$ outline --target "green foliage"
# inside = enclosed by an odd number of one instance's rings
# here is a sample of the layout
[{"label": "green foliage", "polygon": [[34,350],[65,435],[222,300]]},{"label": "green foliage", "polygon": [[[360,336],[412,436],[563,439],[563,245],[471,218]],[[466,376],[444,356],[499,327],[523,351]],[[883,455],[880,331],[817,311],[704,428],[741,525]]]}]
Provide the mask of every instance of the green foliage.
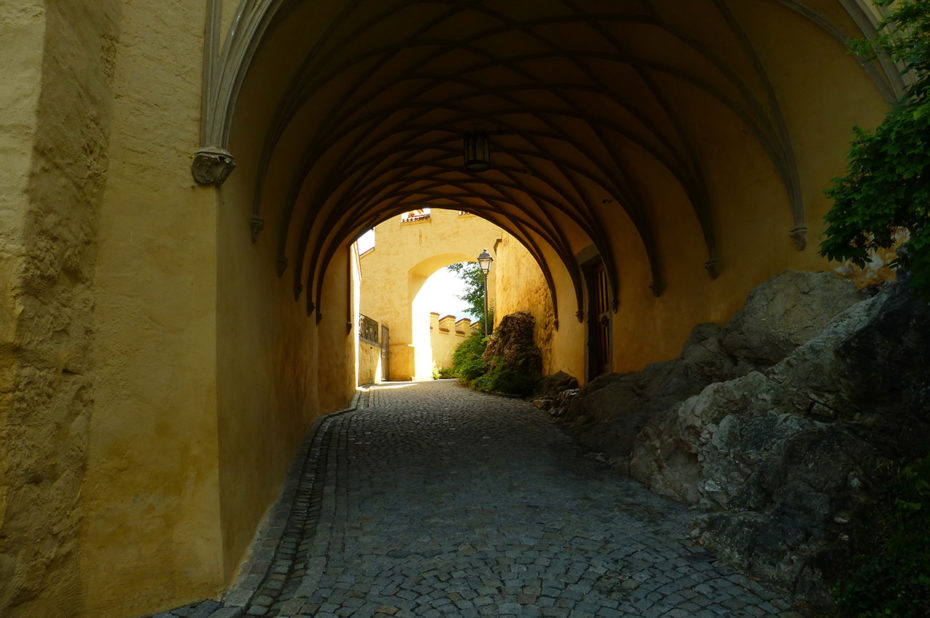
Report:
[{"label": "green foliage", "polygon": [[482,359],[487,343],[487,339],[481,332],[475,331],[460,344],[453,353],[452,372],[462,383],[469,384],[484,374],[487,369],[487,363]]},{"label": "green foliage", "polygon": [[863,533],[862,552],[854,557],[850,572],[833,587],[837,606],[847,615],[867,618],[890,616],[905,618],[930,616],[930,454],[922,459],[893,471],[865,521],[868,528]]},{"label": "green foliage", "polygon": [[884,50],[894,59],[904,64],[907,77],[912,80],[905,97],[888,114],[881,125],[871,132],[855,127],[845,176],[835,179],[826,193],[835,203],[826,217],[827,229],[819,253],[832,260],[849,260],[862,267],[868,262],[870,250],[893,247],[896,230],[904,228],[910,233],[908,248],[892,266],[911,270],[911,287],[920,295],[930,299],[930,187],[930,3],[923,0],[876,0],[877,5],[893,8],[880,27],[880,35],[874,40],[857,42],[852,48],[866,61]]},{"label": "green foliage", "polygon": [[[449,265],[448,270],[457,274],[463,281],[466,290],[459,298],[470,306],[467,312],[475,319],[484,322],[485,298],[484,276],[477,262],[465,262]],[[492,330],[494,313],[493,307],[489,306],[488,333]]]},{"label": "green foliage", "polygon": [[473,382],[474,387],[482,391],[527,396],[533,392],[539,380],[539,377],[529,375],[509,367],[501,358],[497,357],[493,361],[493,368]]}]

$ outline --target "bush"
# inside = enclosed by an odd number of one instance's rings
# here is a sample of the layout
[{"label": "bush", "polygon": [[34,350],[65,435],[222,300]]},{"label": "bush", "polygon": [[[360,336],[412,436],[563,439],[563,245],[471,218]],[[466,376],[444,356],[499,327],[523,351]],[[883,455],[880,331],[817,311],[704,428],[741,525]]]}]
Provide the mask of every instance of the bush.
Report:
[{"label": "bush", "polygon": [[524,396],[531,394],[540,379],[509,367],[501,358],[496,357],[493,363],[493,368],[475,380],[473,384],[478,390]]},{"label": "bush", "polygon": [[434,366],[433,371],[433,378],[436,379],[447,378],[451,378],[456,377],[453,370],[449,368],[439,367]]},{"label": "bush", "polygon": [[887,115],[882,124],[871,132],[855,127],[846,176],[835,179],[826,194],[835,201],[825,220],[828,225],[820,250],[821,255],[834,260],[850,260],[860,267],[867,264],[872,250],[893,247],[899,229],[909,233],[908,247],[891,266],[911,271],[910,286],[919,295],[930,300],[930,154],[930,3],[923,0],[875,0],[878,7],[891,7],[880,27],[881,34],[874,40],[858,42],[853,49],[865,60],[870,60],[879,51],[887,52],[893,59],[905,64],[905,72],[911,79],[906,95]]},{"label": "bush", "polygon": [[867,618],[890,616],[905,618],[930,616],[930,453],[922,459],[893,471],[871,510],[863,520],[863,528],[858,535],[863,548],[853,559],[847,574],[833,587],[837,607],[846,615]]},{"label": "bush", "polygon": [[481,332],[475,331],[456,348],[453,354],[451,373],[463,383],[469,384],[483,375],[487,369],[487,364],[482,358],[488,341]]}]

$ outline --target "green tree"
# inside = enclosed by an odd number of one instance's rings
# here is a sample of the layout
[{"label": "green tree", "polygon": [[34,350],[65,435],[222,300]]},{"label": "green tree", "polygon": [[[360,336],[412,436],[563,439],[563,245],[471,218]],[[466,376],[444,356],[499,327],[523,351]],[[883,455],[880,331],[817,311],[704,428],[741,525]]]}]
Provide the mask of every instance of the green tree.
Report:
[{"label": "green tree", "polygon": [[[485,297],[484,276],[477,262],[463,262],[448,266],[448,270],[455,273],[460,277],[464,284],[465,292],[458,297],[469,305],[467,312],[474,318],[484,323],[485,318],[484,314],[485,308]],[[488,305],[488,332],[490,333],[493,327],[493,321],[494,311],[492,306]]]},{"label": "green tree", "polygon": [[835,179],[826,193],[835,203],[825,219],[828,225],[820,250],[821,255],[834,260],[850,260],[861,267],[867,264],[870,250],[893,247],[896,231],[903,228],[910,232],[907,247],[892,266],[911,271],[911,287],[918,295],[930,299],[930,166],[930,3],[925,0],[874,0],[879,7],[890,8],[875,39],[854,42],[853,49],[863,60],[869,60],[882,50],[903,65],[905,79],[909,83],[905,96],[887,115],[882,124],[871,132],[855,127],[845,176]]}]

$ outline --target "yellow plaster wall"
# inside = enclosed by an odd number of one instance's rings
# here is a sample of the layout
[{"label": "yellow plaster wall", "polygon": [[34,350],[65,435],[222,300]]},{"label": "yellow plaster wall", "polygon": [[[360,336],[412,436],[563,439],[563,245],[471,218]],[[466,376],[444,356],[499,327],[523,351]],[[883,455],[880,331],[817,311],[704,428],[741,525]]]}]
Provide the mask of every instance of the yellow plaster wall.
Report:
[{"label": "yellow plaster wall", "polygon": [[18,335],[20,317],[23,311],[21,275],[26,248],[23,235],[24,217],[31,205],[28,191],[33,144],[38,126],[38,110],[42,81],[42,62],[46,19],[43,2],[36,0],[16,5],[0,4],[0,40],[4,41],[6,79],[0,81],[0,107],[4,112],[0,119],[0,580],[7,583],[0,588],[0,613],[12,613],[12,605],[21,605],[23,598],[35,595],[45,575],[42,569],[34,569],[27,547],[33,535],[42,535],[41,529],[30,530],[22,516],[17,517],[16,511],[21,509],[26,517],[32,515],[24,497],[17,496],[24,471],[16,460],[18,453],[11,448],[11,413],[20,388],[21,344]]},{"label": "yellow plaster wall", "polygon": [[[265,229],[253,244],[249,225],[256,170],[264,127],[257,119],[267,119],[271,113],[259,83],[249,82],[242,93],[230,137],[230,150],[236,157],[237,167],[219,191],[218,222],[217,376],[219,455],[219,488],[221,508],[222,570],[227,583],[234,575],[264,513],[277,496],[298,447],[315,418],[347,406],[355,389],[358,364],[356,285],[352,279],[357,257],[346,247],[337,252],[324,277],[319,324],[314,314],[307,315],[306,290],[295,300],[293,263],[281,278],[275,275],[280,218],[271,210],[279,206],[288,187],[282,182],[269,182],[265,192]],[[278,70],[273,58],[262,56],[253,70],[259,73]],[[273,163],[268,173],[273,177],[280,172]],[[298,156],[296,152],[286,151],[283,156]]]},{"label": "yellow plaster wall", "polygon": [[437,369],[449,369],[452,365],[452,357],[455,350],[466,338],[472,331],[472,323],[467,317],[456,321],[454,316],[443,316],[441,319],[438,313],[432,312],[429,314],[430,342],[433,367]]},{"label": "yellow plaster wall", "polygon": [[[526,248],[507,232],[503,232],[495,254],[494,268],[497,269],[495,322],[499,322],[504,316],[517,311],[527,311],[532,314],[535,320],[534,339],[542,351],[544,375],[551,372],[552,360],[552,339],[554,331],[554,315],[551,295],[540,267]],[[567,314],[573,320],[575,310],[571,309]],[[579,380],[584,376],[578,375]]]},{"label": "yellow plaster wall", "polygon": [[3,110],[0,135],[0,425],[0,616],[50,616],[78,613],[85,590],[80,561],[81,523],[89,515],[82,501],[82,485],[88,465],[88,426],[92,417],[97,375],[91,353],[94,343],[94,295],[95,243],[108,155],[112,66],[119,13],[117,2],[42,3],[28,1],[0,4],[0,39],[3,47],[4,77],[0,86],[0,106]]},{"label": "yellow plaster wall", "polygon": [[[93,354],[96,376],[86,478],[83,490],[85,514],[81,538],[81,568],[86,590],[82,612],[92,616],[129,615],[166,608],[220,592],[224,583],[220,512],[216,399],[217,211],[214,190],[194,187],[188,167],[198,138],[204,4],[197,0],[176,1],[169,6],[139,0],[121,2],[120,38],[115,42],[113,118],[110,145],[110,164],[101,209],[94,289],[96,337]],[[87,3],[87,15],[95,14],[100,3]]]},{"label": "yellow plaster wall", "polygon": [[359,367],[357,381],[358,385],[376,384],[381,382],[381,347],[377,345],[371,344],[364,340],[360,340],[358,347],[358,359]]},{"label": "yellow plaster wall", "polygon": [[[790,133],[800,176],[808,230],[806,250],[796,251],[788,232],[794,225],[787,195],[776,170],[751,130],[708,94],[679,84],[678,100],[688,100],[687,123],[699,133],[695,146],[706,174],[719,253],[719,279],[711,280],[703,268],[707,257],[698,222],[674,179],[642,156],[631,168],[652,207],[648,209],[655,232],[665,289],[658,299],[647,289],[651,279],[642,245],[625,216],[612,217],[609,231],[620,275],[619,310],[613,321],[613,371],[639,370],[647,363],[676,357],[694,324],[727,321],[742,305],[749,290],[784,269],[824,270],[836,267],[816,254],[825,215],[831,205],[822,193],[832,177],[842,173],[852,124],[871,126],[880,122],[887,106],[860,67],[832,38],[804,19],[765,3],[737,8],[739,21],[751,36],[770,75]],[[802,57],[817,57],[819,62],[799,65],[794,55],[785,51],[784,40],[791,40]]]}]

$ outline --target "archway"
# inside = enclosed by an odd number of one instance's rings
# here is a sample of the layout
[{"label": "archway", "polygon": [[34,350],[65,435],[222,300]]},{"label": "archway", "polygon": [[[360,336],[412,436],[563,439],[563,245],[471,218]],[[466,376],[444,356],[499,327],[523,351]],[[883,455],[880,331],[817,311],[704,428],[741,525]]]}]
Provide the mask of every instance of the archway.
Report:
[{"label": "archway", "polygon": [[[217,105],[205,115],[204,145],[222,148],[236,158],[237,168],[222,185],[220,268],[250,273],[223,299],[248,306],[254,285],[269,292],[267,306],[255,310],[256,320],[286,323],[290,338],[315,342],[317,362],[344,344],[346,242],[378,222],[423,205],[472,212],[494,223],[525,246],[544,273],[554,310],[552,370],[583,365],[575,374],[584,380],[586,302],[582,265],[587,254],[601,257],[609,311],[623,316],[610,322],[611,358],[604,365],[621,372],[676,355],[693,324],[730,317],[751,287],[784,268],[816,269],[825,267],[808,242],[828,205],[820,190],[841,167],[850,125],[879,117],[901,86],[883,59],[863,65],[846,53],[845,40],[869,30],[873,14],[857,3],[832,0],[680,3],[660,0],[586,4],[462,3],[395,1],[337,5],[295,0],[241,6],[235,33],[210,52],[227,61],[207,83]],[[487,171],[470,171],[463,166],[463,137],[474,131],[489,135],[492,161]],[[340,372],[318,368],[309,387],[296,375],[273,392],[340,392]],[[204,153],[198,161],[224,163],[223,154]],[[334,403],[317,398],[320,410]]]},{"label": "archway", "polygon": [[[10,285],[3,304],[6,399],[0,434],[18,437],[3,461],[4,538],[14,550],[3,563],[14,589],[0,606],[38,614],[81,605],[87,615],[143,613],[216,593],[230,580],[263,513],[274,498],[303,436],[317,417],[347,405],[354,390],[354,277],[358,263],[347,244],[361,229],[426,203],[483,215],[525,245],[545,272],[545,293],[553,299],[552,371],[583,363],[586,304],[581,268],[587,256],[602,255],[608,282],[613,371],[626,371],[676,355],[693,323],[728,319],[751,288],[779,270],[828,268],[813,250],[827,204],[821,189],[842,171],[850,127],[875,125],[902,87],[888,58],[861,63],[846,52],[846,40],[873,33],[877,12],[868,0],[629,0],[572,2],[361,0],[182,0],[168,4],[108,0],[83,4],[27,2],[2,23],[16,67],[8,98],[11,147],[3,149],[5,198],[11,204],[3,273]],[[471,131],[490,135],[491,169],[469,172],[462,164],[463,136]]]}]

